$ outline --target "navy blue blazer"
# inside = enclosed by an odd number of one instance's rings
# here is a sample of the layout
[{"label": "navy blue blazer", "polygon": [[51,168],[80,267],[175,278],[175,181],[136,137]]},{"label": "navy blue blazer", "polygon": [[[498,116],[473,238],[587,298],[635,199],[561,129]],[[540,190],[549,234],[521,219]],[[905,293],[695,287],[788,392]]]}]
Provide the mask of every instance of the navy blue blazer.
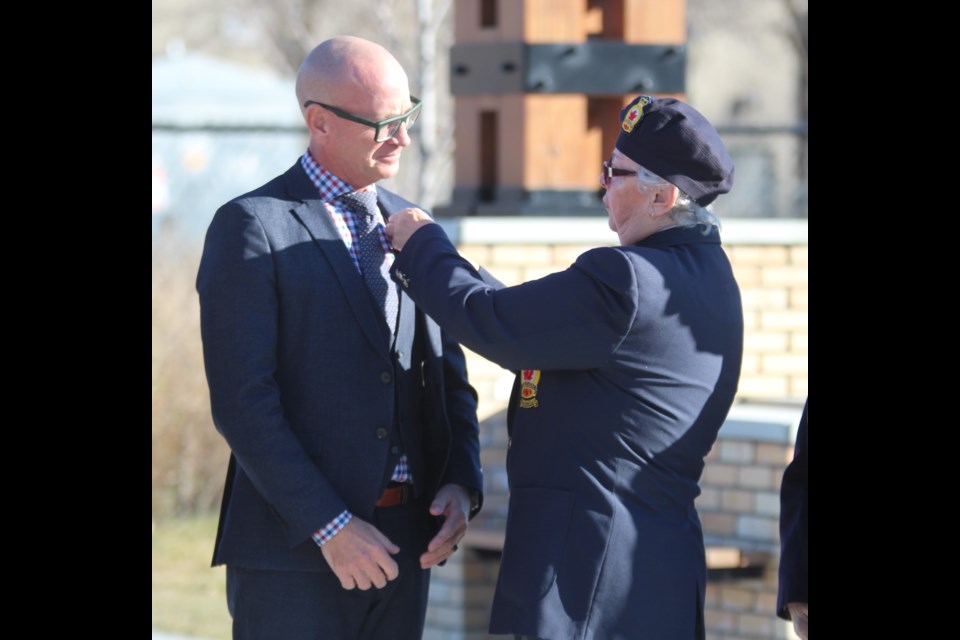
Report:
[{"label": "navy blue blazer", "polygon": [[793,459],[785,470],[781,484],[780,507],[780,534],[781,554],[779,562],[777,615],[784,619],[791,619],[786,605],[792,602],[808,603],[808,447],[807,440],[808,400],[804,406],[796,437]]},{"label": "navy blue blazer", "polygon": [[513,287],[498,288],[461,258],[439,225],[428,225],[413,233],[394,265],[394,277],[417,304],[466,347],[519,374],[508,411],[509,438],[507,460],[510,495],[505,542],[489,627],[490,633],[531,635],[556,640],[571,638],[689,639],[704,636],[703,612],[706,577],[705,551],[701,526],[694,504],[705,459],[733,402],[742,365],[743,321],[739,290],[715,228],[705,236],[698,229],[670,228],[629,246],[595,248],[584,253],[566,270]]},{"label": "navy blue blazer", "polygon": [[[401,433],[420,491],[431,494],[446,482],[482,490],[475,392],[467,381],[463,350],[401,293],[399,338],[392,353],[387,328],[326,209],[298,161],[291,169],[260,188],[228,202],[217,211],[208,229],[197,278],[204,357],[214,423],[232,451],[212,563],[255,568],[330,571],[311,535],[346,509],[368,521],[387,481],[388,433],[395,422],[397,372],[413,369],[422,388],[421,419]],[[385,215],[414,204],[378,187],[380,205]]]}]

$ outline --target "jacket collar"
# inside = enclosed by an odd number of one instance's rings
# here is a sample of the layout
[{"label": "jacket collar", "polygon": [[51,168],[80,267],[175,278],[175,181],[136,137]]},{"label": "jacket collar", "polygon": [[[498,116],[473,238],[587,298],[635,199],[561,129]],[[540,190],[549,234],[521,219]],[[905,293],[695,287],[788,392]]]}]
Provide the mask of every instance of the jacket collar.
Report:
[{"label": "jacket collar", "polygon": [[367,291],[366,286],[357,270],[339,233],[317,190],[298,162],[284,174],[288,193],[292,202],[290,212],[306,229],[313,239],[315,244],[328,262],[344,293],[360,327],[374,345],[385,354],[389,354],[389,338],[385,329],[378,321],[379,312]]},{"label": "jacket collar", "polygon": [[706,235],[702,233],[702,226],[694,227],[674,227],[662,230],[632,244],[631,246],[648,247],[658,247],[682,244],[720,244],[719,230],[716,226],[712,226]]}]

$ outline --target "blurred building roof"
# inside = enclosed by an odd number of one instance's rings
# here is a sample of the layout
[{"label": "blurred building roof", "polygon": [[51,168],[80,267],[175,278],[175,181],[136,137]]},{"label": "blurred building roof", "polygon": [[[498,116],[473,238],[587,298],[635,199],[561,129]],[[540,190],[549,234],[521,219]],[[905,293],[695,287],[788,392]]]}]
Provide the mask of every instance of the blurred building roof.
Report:
[{"label": "blurred building roof", "polygon": [[233,125],[302,126],[303,122],[295,97],[294,80],[266,71],[244,67],[198,54],[180,53],[154,59],[152,67],[152,119],[154,124],[182,126],[204,125],[225,126]]}]

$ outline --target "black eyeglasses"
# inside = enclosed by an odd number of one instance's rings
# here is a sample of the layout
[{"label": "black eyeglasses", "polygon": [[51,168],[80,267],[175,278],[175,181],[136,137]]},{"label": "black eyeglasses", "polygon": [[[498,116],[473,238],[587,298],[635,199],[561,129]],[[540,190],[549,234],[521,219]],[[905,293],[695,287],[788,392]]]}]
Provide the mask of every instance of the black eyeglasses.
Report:
[{"label": "black eyeglasses", "polygon": [[422,103],[420,99],[413,96],[409,96],[414,106],[404,114],[383,120],[378,122],[374,122],[329,105],[308,99],[303,105],[305,109],[314,104],[323,107],[337,116],[344,119],[369,126],[375,128],[375,142],[383,142],[392,138],[398,133],[401,125],[405,123],[408,130],[413,127],[418,117],[420,108]]},{"label": "black eyeglasses", "polygon": [[601,174],[601,182],[604,188],[608,188],[613,177],[618,176],[638,175],[638,171],[636,171],[613,167],[608,161],[603,161],[603,170]]}]

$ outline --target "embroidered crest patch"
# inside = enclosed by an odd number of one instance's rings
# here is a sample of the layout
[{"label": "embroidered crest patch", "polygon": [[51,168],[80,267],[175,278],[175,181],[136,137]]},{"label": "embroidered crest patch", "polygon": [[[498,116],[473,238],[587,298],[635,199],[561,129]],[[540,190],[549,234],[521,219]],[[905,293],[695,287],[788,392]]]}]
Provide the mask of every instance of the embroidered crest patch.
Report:
[{"label": "embroidered crest patch", "polygon": [[541,370],[521,370],[520,405],[521,408],[535,408],[540,405],[536,397],[541,374]]},{"label": "embroidered crest patch", "polygon": [[653,100],[648,96],[641,96],[637,103],[631,107],[625,116],[622,122],[622,129],[627,133],[631,133],[633,129],[643,116],[643,108]]}]

